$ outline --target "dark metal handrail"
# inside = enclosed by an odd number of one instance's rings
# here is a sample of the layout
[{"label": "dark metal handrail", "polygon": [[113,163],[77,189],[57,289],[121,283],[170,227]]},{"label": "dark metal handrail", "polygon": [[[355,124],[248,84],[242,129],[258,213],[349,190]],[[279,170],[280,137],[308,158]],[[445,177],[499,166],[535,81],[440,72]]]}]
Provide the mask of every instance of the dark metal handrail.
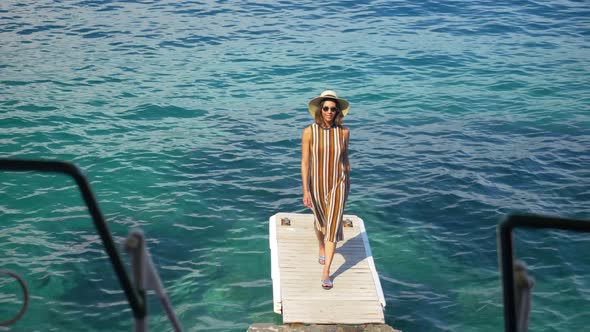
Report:
[{"label": "dark metal handrail", "polygon": [[517,332],[517,327],[518,321],[516,312],[516,308],[514,268],[514,253],[512,237],[512,230],[518,228],[556,229],[580,232],[590,232],[590,222],[588,221],[533,215],[524,215],[514,214],[509,216],[502,222],[498,226],[498,242],[500,266],[502,274],[502,282],[504,298],[504,306],[505,328],[505,332]]},{"label": "dark metal handrail", "polygon": [[95,227],[101,239],[112,265],[126,296],[135,318],[142,319],[146,317],[147,309],[145,297],[145,293],[136,290],[133,286],[121,259],[101,211],[87,180],[78,167],[71,163],[58,161],[21,160],[7,159],[0,159],[0,170],[21,172],[30,171],[34,171],[65,174],[73,178],[81,192],[84,201],[88,209]]}]

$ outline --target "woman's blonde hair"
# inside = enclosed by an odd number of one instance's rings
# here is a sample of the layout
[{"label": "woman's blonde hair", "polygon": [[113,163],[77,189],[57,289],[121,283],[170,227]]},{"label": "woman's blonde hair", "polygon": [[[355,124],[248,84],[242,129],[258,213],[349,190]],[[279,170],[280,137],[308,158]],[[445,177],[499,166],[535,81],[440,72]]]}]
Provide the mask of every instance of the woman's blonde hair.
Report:
[{"label": "woman's blonde hair", "polygon": [[315,122],[319,124],[323,123],[322,122],[322,116],[321,112],[325,102],[327,101],[331,101],[335,103],[337,108],[337,112],[335,117],[334,119],[334,123],[338,126],[342,125],[343,120],[343,116],[339,102],[337,100],[329,98],[328,98],[321,100],[317,109],[315,116]]}]

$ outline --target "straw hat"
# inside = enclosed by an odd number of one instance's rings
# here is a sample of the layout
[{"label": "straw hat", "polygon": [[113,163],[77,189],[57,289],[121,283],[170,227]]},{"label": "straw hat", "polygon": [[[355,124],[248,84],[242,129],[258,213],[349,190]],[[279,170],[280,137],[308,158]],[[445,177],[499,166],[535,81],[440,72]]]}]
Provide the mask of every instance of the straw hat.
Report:
[{"label": "straw hat", "polygon": [[349,111],[349,103],[346,99],[339,98],[335,92],[330,90],[325,90],[317,97],[311,99],[308,105],[308,109],[312,116],[314,117],[321,103],[325,99],[332,99],[337,100],[340,106],[343,117],[346,116]]}]

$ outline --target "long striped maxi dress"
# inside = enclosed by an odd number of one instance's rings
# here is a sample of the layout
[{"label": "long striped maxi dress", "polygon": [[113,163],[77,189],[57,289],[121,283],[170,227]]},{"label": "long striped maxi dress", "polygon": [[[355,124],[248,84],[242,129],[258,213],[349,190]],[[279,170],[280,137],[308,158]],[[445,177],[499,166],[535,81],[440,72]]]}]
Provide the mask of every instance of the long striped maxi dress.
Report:
[{"label": "long striped maxi dress", "polygon": [[315,227],[325,235],[325,240],[332,242],[342,241],[343,237],[343,229],[342,218],[349,189],[349,180],[344,167],[343,158],[347,148],[347,142],[345,142],[344,131],[341,126],[334,126],[330,128],[323,128],[316,123],[312,124],[311,165],[310,188],[313,212],[315,217]]}]

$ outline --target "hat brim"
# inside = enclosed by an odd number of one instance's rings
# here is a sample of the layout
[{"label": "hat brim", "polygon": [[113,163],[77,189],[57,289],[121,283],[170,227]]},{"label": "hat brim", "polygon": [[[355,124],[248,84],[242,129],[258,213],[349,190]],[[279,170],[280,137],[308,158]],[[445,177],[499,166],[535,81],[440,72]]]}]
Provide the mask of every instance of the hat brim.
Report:
[{"label": "hat brim", "polygon": [[338,98],[323,96],[313,98],[309,103],[308,106],[308,110],[311,115],[315,118],[316,113],[322,100],[326,99],[330,99],[337,100],[340,106],[343,117],[344,117],[348,114],[349,110],[349,103],[346,99]]}]

